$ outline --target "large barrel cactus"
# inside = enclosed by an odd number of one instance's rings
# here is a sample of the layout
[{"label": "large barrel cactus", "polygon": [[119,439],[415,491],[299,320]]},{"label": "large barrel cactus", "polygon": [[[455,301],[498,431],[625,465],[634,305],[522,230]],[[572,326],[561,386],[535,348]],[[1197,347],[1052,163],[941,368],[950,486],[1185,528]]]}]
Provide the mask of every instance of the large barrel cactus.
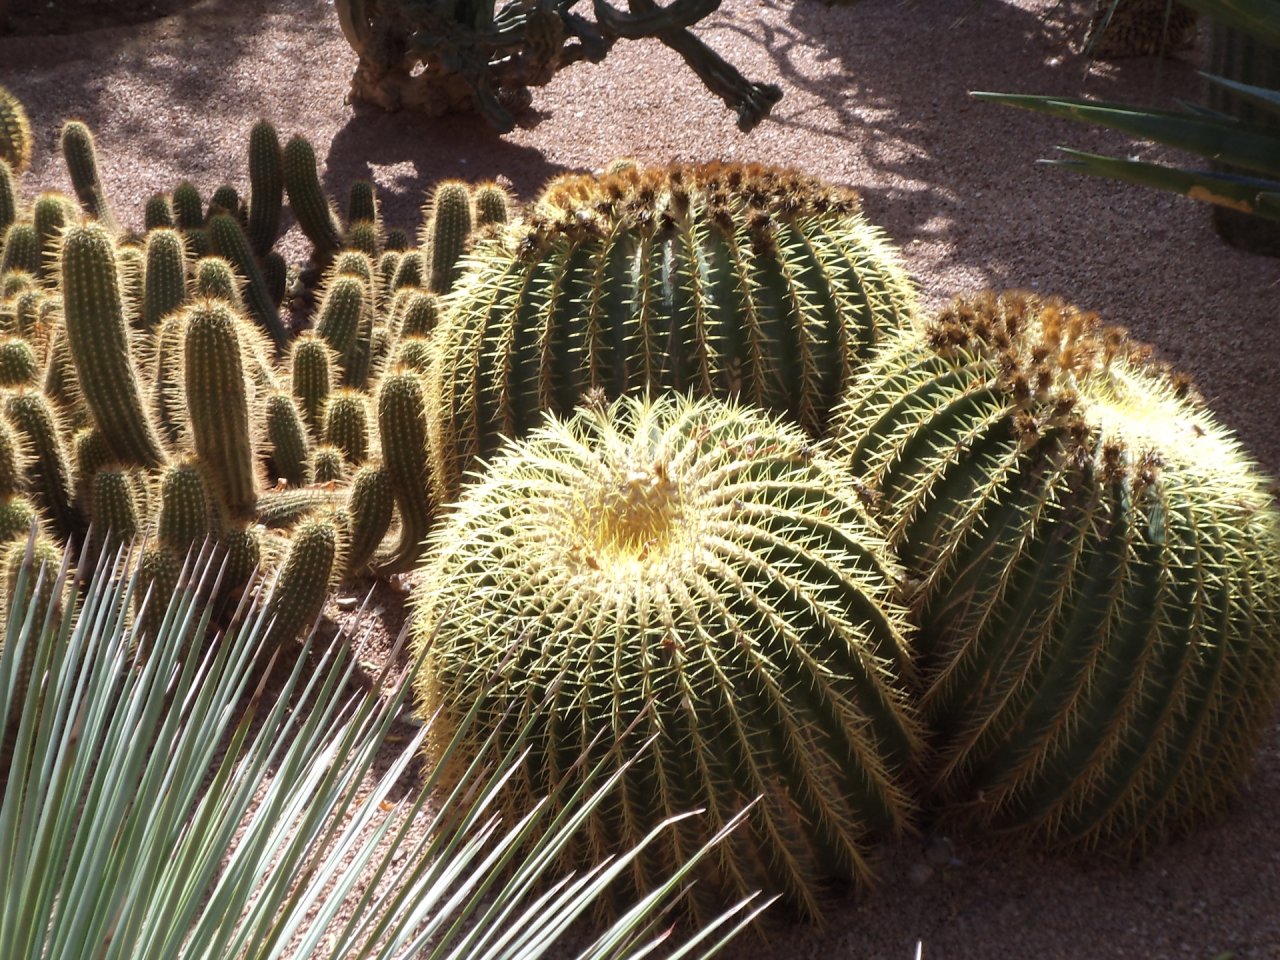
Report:
[{"label": "large barrel cactus", "polygon": [[455,497],[463,473],[475,459],[495,452],[503,436],[521,436],[540,422],[544,410],[566,416],[587,390],[602,389],[609,399],[654,388],[740,399],[786,415],[817,435],[853,372],[884,332],[906,326],[914,308],[914,290],[880,232],[861,216],[856,194],[795,173],[757,166],[715,164],[644,169],[619,163],[603,177],[572,175],[553,181],[531,208],[530,216],[477,248],[452,293],[437,333],[438,358],[431,375],[433,469],[441,503]]},{"label": "large barrel cactus", "polygon": [[908,336],[886,348],[852,390],[835,428],[849,463],[878,493],[890,539],[915,582],[912,603],[919,618],[923,715],[935,738],[934,798],[940,811],[1019,843],[1133,853],[1220,809],[1237,788],[1274,708],[1280,647],[1280,530],[1265,479],[1179,376],[1155,361],[1123,331],[1058,300],[1011,292],[957,301],[931,322],[924,338]]},{"label": "large barrel cactus", "polygon": [[510,783],[506,798],[515,814],[530,807],[563,777],[579,777],[573,761],[597,734],[628,757],[651,736],[657,740],[625,779],[617,802],[591,815],[589,847],[566,854],[573,868],[626,848],[670,815],[705,807],[705,818],[681,821],[654,856],[636,861],[630,879],[640,891],[687,857],[754,798],[763,797],[751,820],[725,843],[701,889],[732,895],[765,886],[783,892],[803,913],[818,914],[820,880],[866,877],[865,841],[902,828],[911,805],[901,785],[916,756],[917,734],[899,688],[908,664],[894,568],[845,471],[815,454],[805,433],[745,407],[671,397],[654,402],[623,397],[608,409],[590,404],[568,422],[553,420],[524,441],[513,441],[431,535],[415,613],[417,645],[429,651],[418,685],[422,714],[442,713],[440,729],[448,731],[469,712],[496,672],[505,678],[466,735],[477,750],[494,727],[515,737],[533,711],[544,711],[521,774]]}]

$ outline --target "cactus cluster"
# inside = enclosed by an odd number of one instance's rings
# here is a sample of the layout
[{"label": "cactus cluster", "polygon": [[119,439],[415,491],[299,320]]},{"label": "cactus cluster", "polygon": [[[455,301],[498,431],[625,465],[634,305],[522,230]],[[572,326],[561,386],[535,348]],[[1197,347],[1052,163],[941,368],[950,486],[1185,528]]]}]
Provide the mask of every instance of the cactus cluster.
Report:
[{"label": "cactus cluster", "polygon": [[[207,204],[191,182],[149,200],[142,231],[125,230],[112,216],[102,189],[95,144],[86,126],[72,121],[63,128],[62,146],[79,200],[49,192],[22,206],[7,165],[2,183],[14,212],[0,240],[0,508],[2,541],[24,539],[33,520],[49,543],[84,544],[92,523],[97,546],[150,534],[143,565],[159,590],[176,579],[186,552],[212,538],[229,554],[223,581],[233,590],[260,567],[277,570],[275,636],[285,641],[318,616],[330,587],[345,576],[408,571],[419,556],[430,523],[423,382],[426,337],[440,312],[436,290],[445,290],[468,243],[469,222],[491,222],[512,204],[502,188],[446,184],[428,206],[422,248],[410,248],[408,232],[386,229],[372,184],[353,185],[345,225],[323,193],[303,201],[305,186],[319,188],[313,150],[299,137],[282,150],[274,127],[262,121],[250,131],[248,203],[228,184],[214,191]],[[335,231],[331,248],[315,230],[318,283],[313,329],[293,338],[281,317],[285,272],[275,247],[286,190],[305,226],[329,211]]]},{"label": "cactus cluster", "polygon": [[[592,813],[581,858],[633,843],[672,813],[704,807],[633,864],[631,885],[642,890],[758,796],[762,799],[705,873],[707,898],[765,887],[818,916],[827,878],[866,879],[870,841],[924,822],[1050,849],[1143,849],[1220,809],[1237,790],[1280,688],[1280,523],[1267,481],[1187,384],[1123,332],[1064,302],[1024,293],[983,294],[921,320],[912,284],[852,193],[791,172],[741,165],[614,166],[603,175],[558,178],[521,214],[499,186],[439,183],[416,230],[387,227],[372,183],[353,183],[341,209],[323,190],[311,145],[259,123],[250,134],[248,201],[224,185],[205,203],[192,183],[149,201],[144,231],[132,234],[109,219],[86,130],[64,133],[80,201],[49,192],[23,204],[10,161],[0,159],[0,559],[29,538],[51,557],[61,545],[149,535],[142,567],[163,596],[190,547],[213,539],[225,549],[224,599],[265,567],[274,585],[274,642],[284,643],[314,620],[339,579],[422,570],[415,608],[423,711],[473,719],[476,739],[529,728],[529,760],[501,799],[515,815],[577,771],[566,761],[599,734],[623,750],[654,740],[615,800]],[[287,271],[274,247],[284,196],[313,246],[314,311],[297,335],[280,320]]]}]

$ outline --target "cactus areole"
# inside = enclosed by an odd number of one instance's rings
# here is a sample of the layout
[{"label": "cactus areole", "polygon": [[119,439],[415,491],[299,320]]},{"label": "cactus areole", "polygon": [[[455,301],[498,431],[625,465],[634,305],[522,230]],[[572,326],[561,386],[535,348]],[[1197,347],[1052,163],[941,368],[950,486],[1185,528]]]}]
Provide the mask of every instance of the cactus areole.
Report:
[{"label": "cactus areole", "polygon": [[754,819],[732,837],[705,888],[733,895],[763,885],[785,893],[803,913],[819,914],[823,878],[865,878],[864,840],[902,827],[910,807],[899,779],[915,757],[916,733],[897,689],[907,661],[901,611],[890,601],[896,575],[844,472],[815,454],[805,433],[745,407],[667,397],[654,403],[625,397],[607,411],[595,406],[509,446],[431,535],[416,615],[417,640],[429,653],[419,684],[423,713],[445,710],[445,726],[464,715],[496,672],[505,677],[474,733],[519,728],[530,711],[546,710],[522,776],[507,793],[514,812],[524,810],[570,770],[573,760],[595,735],[621,743],[622,756],[651,735],[658,740],[624,785],[619,804],[593,814],[588,848],[570,852],[583,863],[620,849],[678,811],[705,807],[707,816],[668,833],[662,854],[636,861],[632,881],[644,891],[660,870],[681,862],[746,803],[763,794]]},{"label": "cactus areole", "polygon": [[435,334],[438,356],[429,379],[434,477],[442,503],[454,497],[462,474],[476,458],[490,456],[503,436],[522,436],[549,411],[565,417],[589,390],[602,389],[608,399],[662,389],[747,402],[787,416],[816,436],[825,428],[833,405],[879,338],[912,322],[915,292],[883,235],[860,215],[857,194],[793,172],[751,165],[715,164],[645,169],[618,163],[603,176],[565,176],[551,183],[523,220],[476,247],[455,286]]},{"label": "cactus areole", "polygon": [[851,467],[876,487],[892,542],[917,585],[912,602],[920,619],[924,714],[936,740],[935,803],[942,812],[1018,842],[1068,849],[1139,850],[1220,809],[1236,790],[1273,712],[1280,659],[1280,530],[1266,479],[1194,395],[1186,378],[1157,363],[1123,331],[1061,301],[1011,293],[958,300],[933,320],[924,338],[907,337],[885,349],[851,391],[836,428]]}]

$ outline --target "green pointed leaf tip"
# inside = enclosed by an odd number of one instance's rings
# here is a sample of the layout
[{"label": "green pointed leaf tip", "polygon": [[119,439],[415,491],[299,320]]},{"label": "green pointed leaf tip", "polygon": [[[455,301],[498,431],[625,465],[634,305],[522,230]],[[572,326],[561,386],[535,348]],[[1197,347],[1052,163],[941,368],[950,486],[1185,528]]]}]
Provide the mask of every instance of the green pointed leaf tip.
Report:
[{"label": "green pointed leaf tip", "polygon": [[907,670],[905,621],[891,599],[897,574],[845,471],[819,457],[805,433],[745,407],[667,397],[650,403],[623,398],[606,410],[593,407],[508,445],[431,534],[414,616],[418,648],[428,655],[417,682],[422,716],[441,711],[448,724],[467,711],[491,674],[515,678],[484,708],[473,737],[499,736],[504,744],[527,719],[534,720],[525,774],[510,783],[502,802],[516,815],[528,810],[562,777],[577,778],[573,762],[600,729],[633,744],[655,736],[652,750],[627,777],[617,801],[591,818],[586,847],[566,851],[567,863],[630,844],[674,812],[705,807],[705,816],[685,822],[627,875],[634,890],[648,889],[758,794],[766,797],[715,868],[701,872],[706,889],[734,895],[766,885],[812,916],[821,913],[820,877],[867,878],[866,845],[873,836],[902,828],[911,806],[901,780],[917,756],[917,733],[900,688]]},{"label": "green pointed leaf tip", "polygon": [[892,543],[917,586],[911,603],[919,622],[924,717],[935,733],[931,806],[987,836],[1037,848],[1141,850],[1222,809],[1249,769],[1254,748],[1273,716],[1280,662],[1280,524],[1263,474],[1197,398],[1187,378],[1150,359],[1150,351],[1092,314],[1052,298],[1013,292],[960,299],[933,317],[925,332],[888,345],[851,390],[833,428],[842,456],[872,486]]}]

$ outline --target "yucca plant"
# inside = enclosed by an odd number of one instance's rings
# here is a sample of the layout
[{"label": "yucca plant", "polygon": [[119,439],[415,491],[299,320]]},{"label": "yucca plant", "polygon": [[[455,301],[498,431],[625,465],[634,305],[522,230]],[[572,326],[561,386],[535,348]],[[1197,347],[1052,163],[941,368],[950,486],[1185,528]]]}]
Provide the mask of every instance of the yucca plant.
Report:
[{"label": "yucca plant", "polygon": [[[1060,147],[1066,159],[1043,161],[1079,172],[1176,192],[1194,199],[1280,221],[1280,89],[1204,74],[1214,87],[1237,96],[1256,108],[1260,119],[1246,120],[1211,109],[1193,108],[1183,111],[1141,109],[1117,103],[1072,98],[985,92],[973,92],[975,97],[1048,114],[1098,124],[1187,151],[1214,162],[1237,168],[1239,172],[1194,169],[1097,155]],[[1280,49],[1280,0],[1180,0],[1188,6],[1252,37],[1260,48]],[[1258,48],[1259,70],[1268,55]],[[1269,59],[1280,58],[1280,52],[1270,54]]]},{"label": "yucca plant", "polygon": [[[0,654],[0,720],[8,761],[0,772],[0,852],[9,878],[0,891],[0,956],[46,960],[199,958],[534,957],[543,955],[643,849],[639,848],[548,885],[548,873],[563,848],[626,774],[592,776],[582,787],[557,785],[523,820],[503,821],[494,800],[528,753],[524,741],[483,762],[448,747],[451,786],[442,790],[439,769],[402,800],[393,792],[434,727],[429,722],[408,741],[381,778],[370,772],[401,718],[406,686],[379,675],[372,691],[351,693],[355,658],[343,642],[273,672],[265,644],[270,615],[244,613],[224,634],[205,643],[210,618],[202,602],[215,588],[219,565],[206,556],[189,562],[144,656],[130,629],[131,595],[142,588],[133,557],[123,553],[84,573],[84,588],[61,604],[14,603]],[[699,851],[579,953],[583,959],[641,955],[654,948],[656,918],[704,852]],[[671,954],[711,953],[751,917],[745,905],[688,936]],[[17,596],[40,596],[24,586],[53,578],[70,592],[80,577],[28,563],[20,569]]]},{"label": "yucca plant", "polygon": [[628,871],[633,888],[642,890],[686,859],[756,796],[764,797],[749,822],[706,863],[700,911],[759,886],[779,891],[806,917],[822,915],[824,882],[869,880],[871,841],[904,829],[913,803],[904,785],[916,758],[917,732],[901,686],[910,669],[904,618],[895,601],[896,569],[861,504],[853,478],[817,453],[806,433],[744,405],[666,396],[659,399],[622,398],[607,408],[594,402],[568,421],[552,421],[496,458],[431,535],[417,607],[418,646],[428,655],[418,682],[423,713],[442,712],[443,728],[467,717],[501,662],[511,659],[502,690],[481,707],[481,720],[463,737],[477,754],[518,739],[533,721],[530,761],[510,783],[506,801],[517,815],[574,770],[598,729],[607,729],[625,745],[658,738],[615,797],[595,810],[580,846],[565,851],[567,862],[631,844],[686,805],[707,806],[707,822],[686,821]]}]

